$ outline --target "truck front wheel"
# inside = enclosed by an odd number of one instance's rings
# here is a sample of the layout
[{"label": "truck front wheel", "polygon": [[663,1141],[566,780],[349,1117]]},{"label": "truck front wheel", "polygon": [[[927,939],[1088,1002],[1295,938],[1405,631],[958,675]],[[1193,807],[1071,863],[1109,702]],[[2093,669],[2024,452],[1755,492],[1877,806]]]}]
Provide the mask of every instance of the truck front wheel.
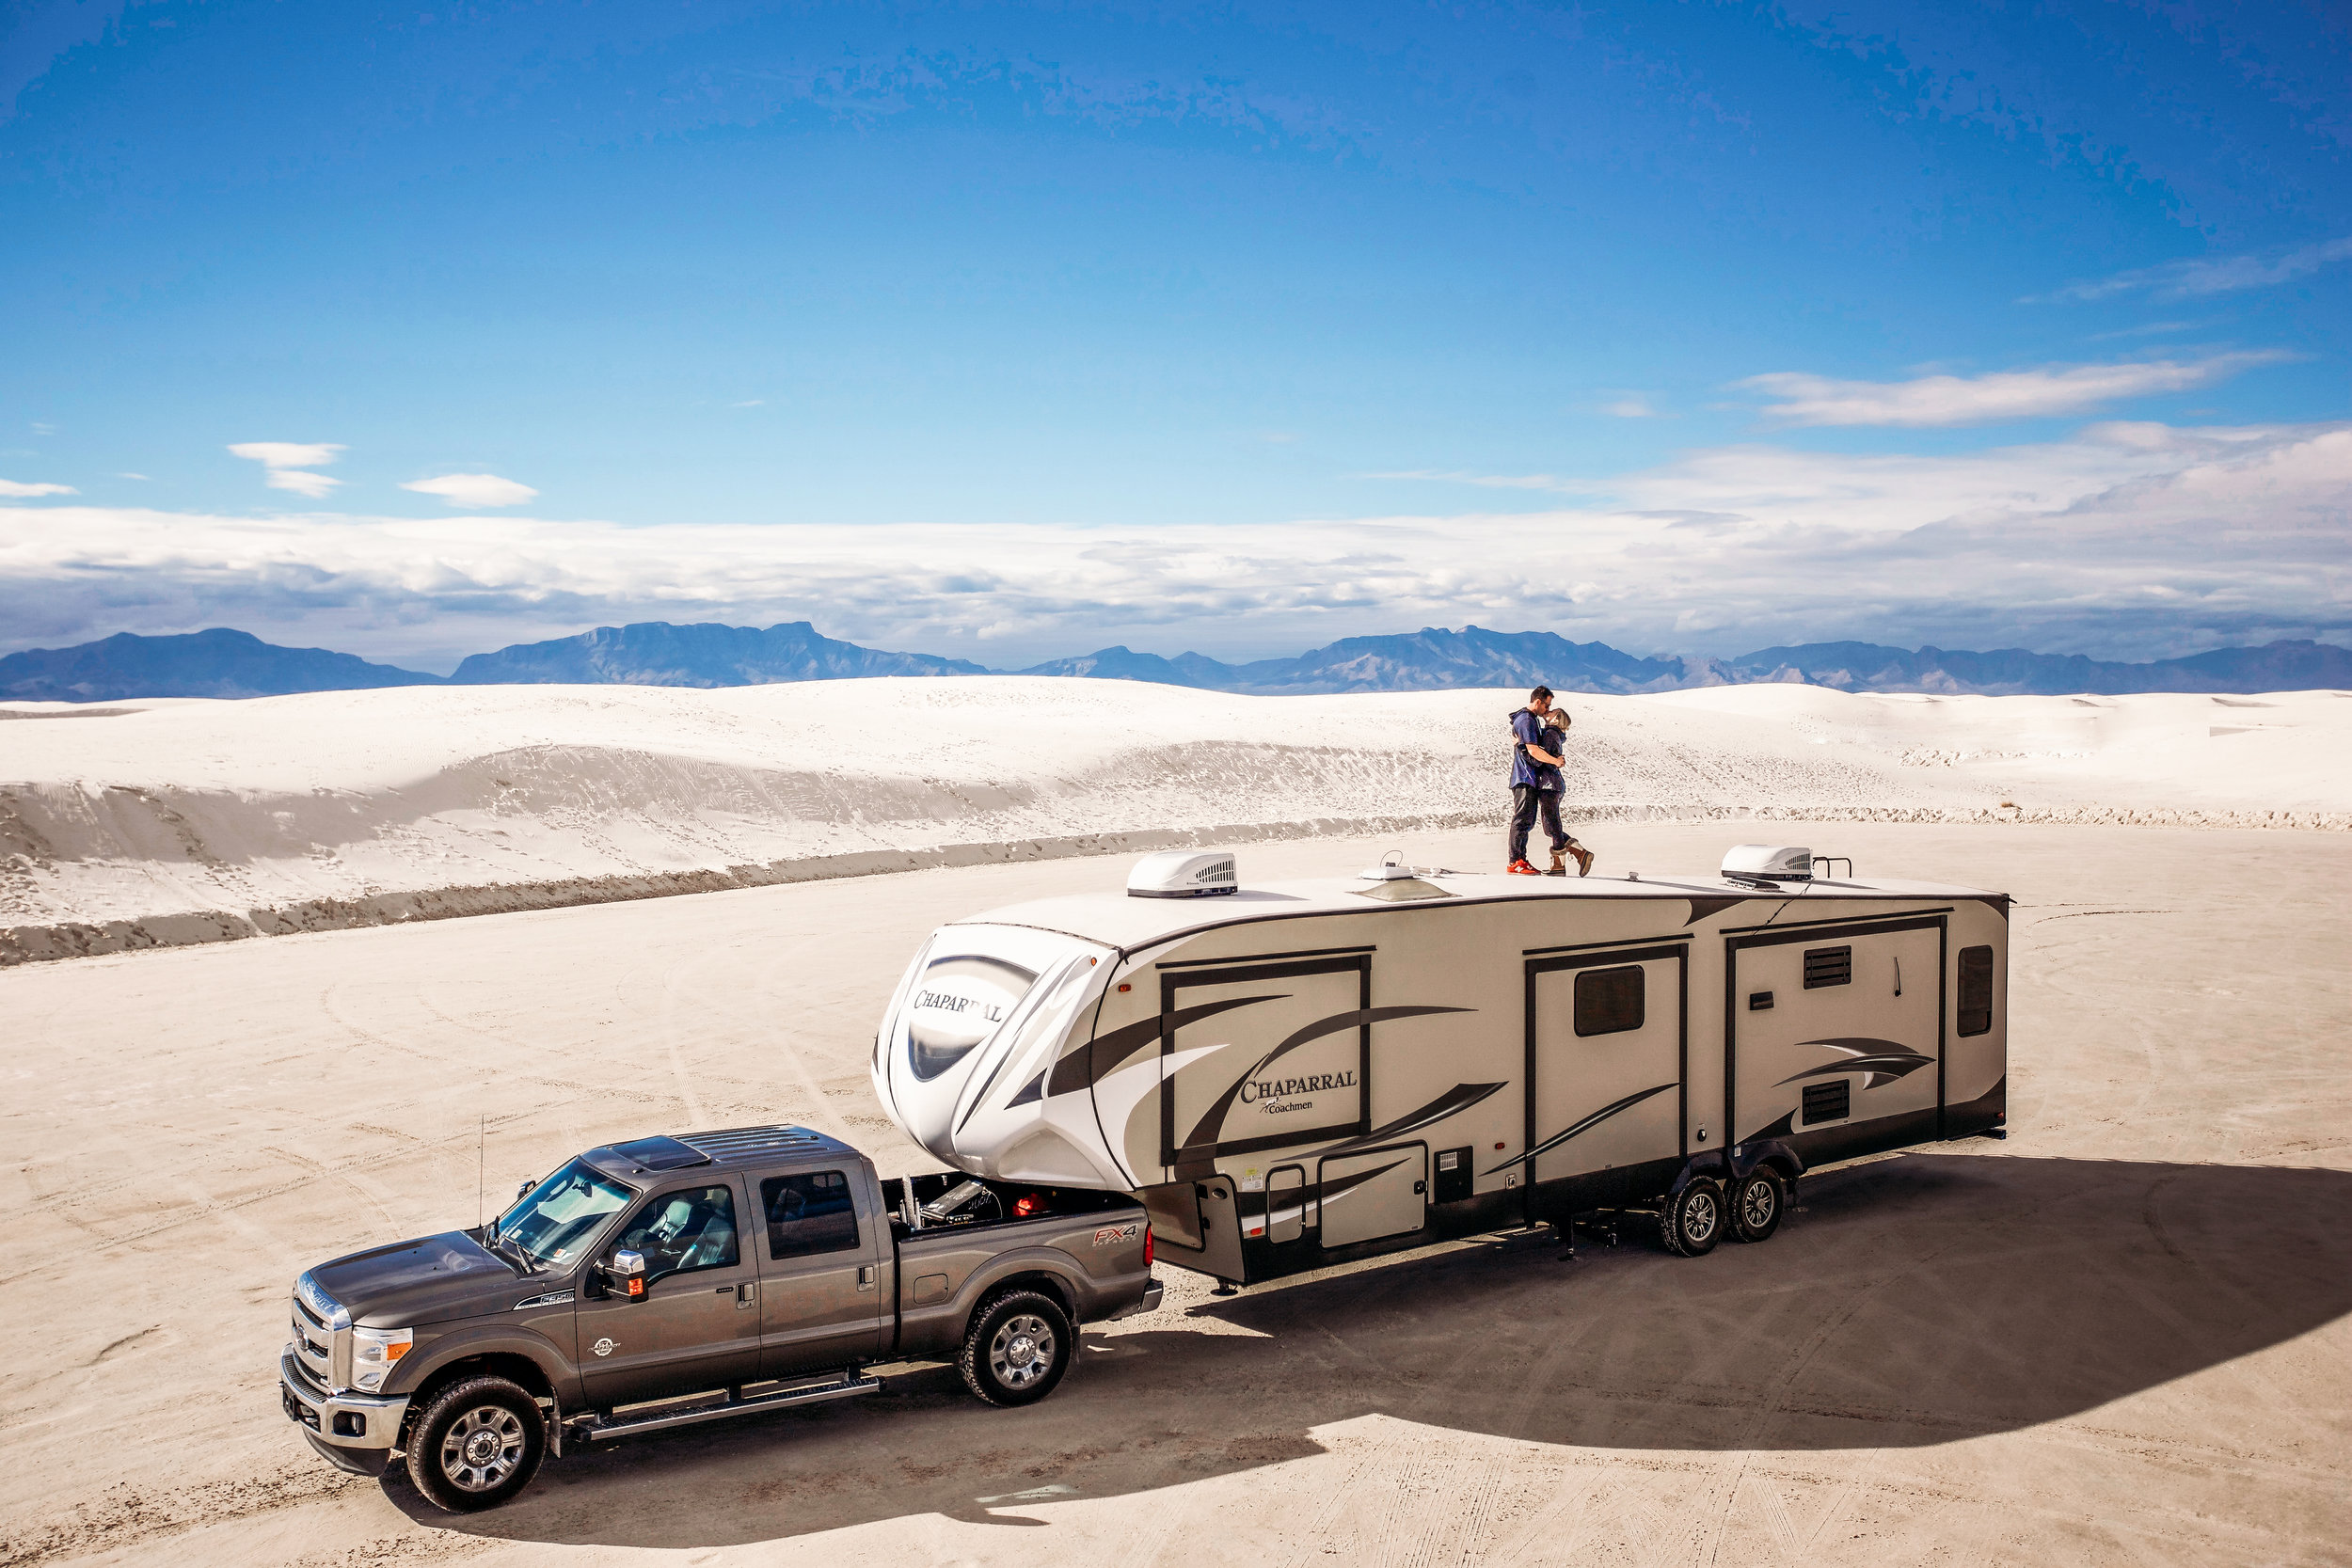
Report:
[{"label": "truck front wheel", "polygon": [[545,1420],[535,1399],[523,1387],[504,1378],[485,1376],[460,1380],[435,1395],[412,1426],[407,1442],[407,1470],[418,1490],[439,1508],[452,1513],[476,1512],[498,1506],[518,1494],[532,1480],[545,1453]]},{"label": "truck front wheel", "polygon": [[993,1299],[975,1316],[958,1361],[964,1381],[977,1396],[1000,1407],[1028,1404],[1042,1399],[1060,1382],[1071,1362],[1074,1336],[1068,1318],[1057,1303],[1040,1291],[1013,1290]]}]

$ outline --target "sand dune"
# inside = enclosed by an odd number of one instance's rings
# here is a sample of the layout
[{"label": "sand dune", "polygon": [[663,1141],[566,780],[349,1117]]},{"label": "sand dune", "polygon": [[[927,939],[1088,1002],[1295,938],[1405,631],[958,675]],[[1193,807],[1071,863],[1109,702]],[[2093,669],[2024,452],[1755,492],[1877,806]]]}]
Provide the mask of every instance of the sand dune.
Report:
[{"label": "sand dune", "polygon": [[[1501,818],[1510,691],[1258,699],[1113,681],[1009,678],[838,681],[712,690],[622,687],[405,689],[262,699],[0,706],[0,961],[960,863],[1313,833],[1488,825]],[[1804,819],[2079,821],[2342,829],[2352,825],[2352,702],[2340,693],[2042,698],[1880,696],[1772,685],[1573,702],[1571,811],[1586,820],[1775,816]]]}]

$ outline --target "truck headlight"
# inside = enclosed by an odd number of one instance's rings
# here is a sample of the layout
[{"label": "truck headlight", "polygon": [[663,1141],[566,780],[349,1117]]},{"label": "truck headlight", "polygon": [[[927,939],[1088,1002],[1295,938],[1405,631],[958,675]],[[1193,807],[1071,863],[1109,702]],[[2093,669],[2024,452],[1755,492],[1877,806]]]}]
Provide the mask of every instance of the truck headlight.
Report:
[{"label": "truck headlight", "polygon": [[371,1390],[380,1388],[394,1365],[411,1350],[414,1333],[408,1329],[382,1329],[359,1327],[353,1330],[354,1378],[356,1387]]}]

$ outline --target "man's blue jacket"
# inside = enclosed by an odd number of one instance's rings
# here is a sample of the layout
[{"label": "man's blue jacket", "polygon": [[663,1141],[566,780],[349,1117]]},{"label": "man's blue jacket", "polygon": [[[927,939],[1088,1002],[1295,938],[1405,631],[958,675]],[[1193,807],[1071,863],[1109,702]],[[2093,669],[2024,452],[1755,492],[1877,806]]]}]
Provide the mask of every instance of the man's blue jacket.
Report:
[{"label": "man's blue jacket", "polygon": [[1560,768],[1534,760],[1526,749],[1531,746],[1550,752],[1558,741],[1545,727],[1540,718],[1523,707],[1511,715],[1511,728],[1518,744],[1515,747],[1511,781],[1512,787],[1531,786],[1542,792],[1556,793],[1564,790],[1565,781]]}]

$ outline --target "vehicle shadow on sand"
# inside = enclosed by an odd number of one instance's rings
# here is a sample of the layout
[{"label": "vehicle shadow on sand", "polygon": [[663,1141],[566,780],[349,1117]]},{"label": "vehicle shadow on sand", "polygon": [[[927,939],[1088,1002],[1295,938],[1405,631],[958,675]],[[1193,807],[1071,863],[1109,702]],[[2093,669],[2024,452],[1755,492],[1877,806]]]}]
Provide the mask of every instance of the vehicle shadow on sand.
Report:
[{"label": "vehicle shadow on sand", "polygon": [[471,1517],[439,1514],[397,1478],[385,1490],[418,1522],[490,1539],[679,1548],[737,1544],[928,1513],[1016,1528],[1041,1523],[1025,1510],[1058,1498],[1135,1494],[1319,1453],[1316,1430],[1373,1414],[1467,1433],[1606,1449],[1828,1449],[1942,1444],[2060,1419],[2299,1336],[2352,1310],[2352,1173],[2316,1169],[2077,1161],[1916,1152],[1808,1178],[1781,1233],[1761,1246],[1726,1245],[1700,1260],[1667,1257],[1637,1218],[1615,1247],[1581,1241],[1574,1262],[1551,1247],[1476,1246],[1222,1299],[1089,1334],[1066,1385],[1039,1406],[1004,1412],[971,1400],[951,1369],[911,1371],[871,1399],[642,1438],[548,1464],[531,1491],[506,1509]]}]

